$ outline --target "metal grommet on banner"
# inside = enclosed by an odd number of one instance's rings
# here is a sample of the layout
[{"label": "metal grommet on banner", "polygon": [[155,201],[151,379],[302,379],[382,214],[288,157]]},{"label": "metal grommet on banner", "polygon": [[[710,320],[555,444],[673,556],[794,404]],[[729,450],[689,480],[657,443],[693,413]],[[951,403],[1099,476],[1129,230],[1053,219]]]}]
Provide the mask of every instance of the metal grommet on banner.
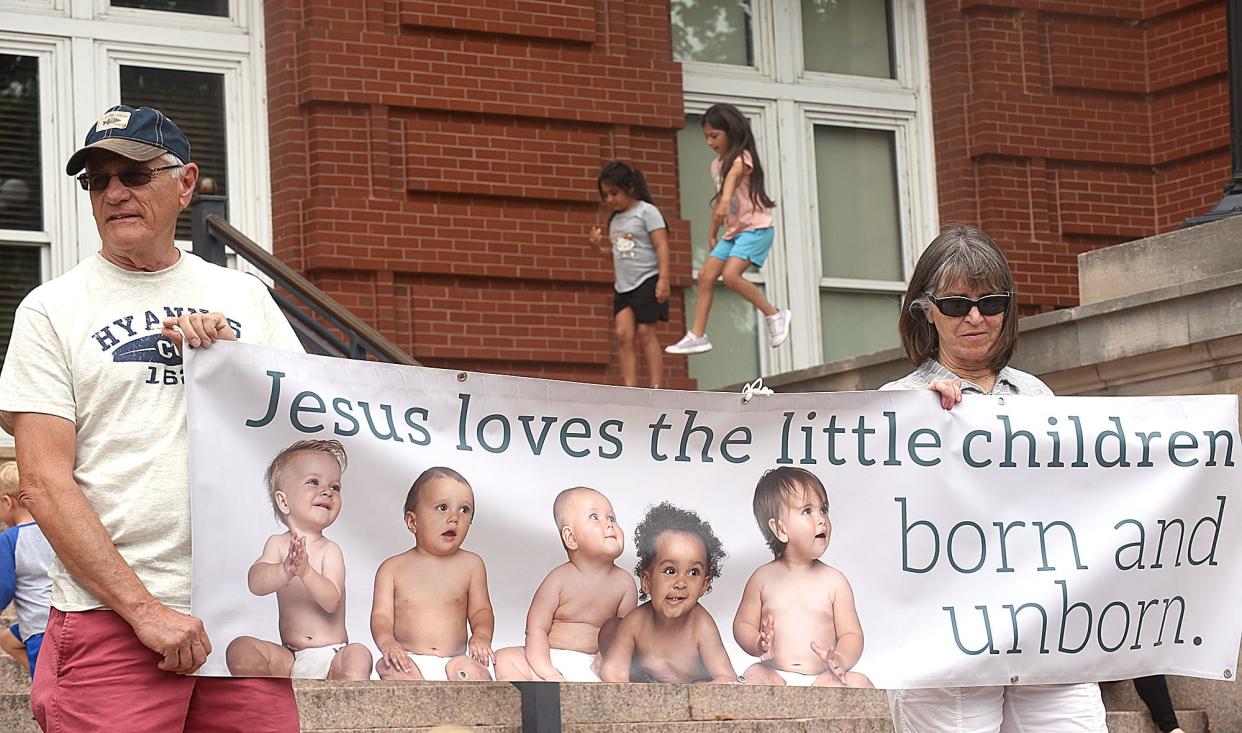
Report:
[{"label": "metal grommet on banner", "polygon": [[774,391],[764,385],[761,377],[754,380],[754,381],[743,386],[741,393],[742,394],[741,401],[743,405],[748,404],[755,395],[772,395]]},{"label": "metal grommet on banner", "polygon": [[998,397],[998,404],[1000,405],[1004,405],[1005,401],[1004,397]]},{"label": "metal grommet on banner", "polygon": [[1225,679],[1231,679],[1233,676],[1233,672],[1229,669],[1225,669],[1223,675]]},{"label": "metal grommet on banner", "polygon": [[1020,679],[1018,675],[1012,675],[1010,678],[1010,684],[1014,684],[1014,685],[1018,684]]},{"label": "metal grommet on banner", "polygon": [[462,382],[467,380],[468,376],[466,372],[459,372],[457,375],[457,381]]}]

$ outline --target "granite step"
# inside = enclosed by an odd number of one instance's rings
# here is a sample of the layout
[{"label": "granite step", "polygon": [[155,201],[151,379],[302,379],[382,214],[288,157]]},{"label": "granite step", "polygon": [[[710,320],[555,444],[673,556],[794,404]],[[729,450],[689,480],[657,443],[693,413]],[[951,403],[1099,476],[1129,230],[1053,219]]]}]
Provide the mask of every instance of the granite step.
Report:
[{"label": "granite step", "polygon": [[[883,691],[812,690],[795,688],[669,685],[566,685],[561,688],[562,730],[580,733],[743,733],[893,733]],[[517,689],[505,683],[426,683],[419,685],[379,682],[348,683],[299,681],[295,685],[304,731],[316,733],[360,733],[370,731],[425,733],[437,726],[459,726],[482,733],[519,733],[521,729],[520,697]],[[1109,705],[1108,722],[1110,733],[1159,733],[1135,696],[1129,700],[1121,684],[1105,690]],[[0,730],[22,733],[38,731],[30,715],[28,691],[0,693]],[[1207,714],[1200,710],[1177,711],[1185,733],[1209,733]],[[1139,704],[1130,710],[1114,706]]]},{"label": "granite step", "polygon": [[19,693],[28,693],[30,689],[31,679],[28,673],[16,663],[16,661],[4,653],[0,651],[0,693],[14,692]]}]

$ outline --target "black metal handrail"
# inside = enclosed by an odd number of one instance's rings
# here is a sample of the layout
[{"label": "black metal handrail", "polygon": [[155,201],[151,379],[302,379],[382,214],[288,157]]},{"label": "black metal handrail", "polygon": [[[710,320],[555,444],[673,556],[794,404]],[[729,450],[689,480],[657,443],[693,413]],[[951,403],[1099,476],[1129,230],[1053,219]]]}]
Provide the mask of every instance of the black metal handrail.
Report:
[{"label": "black metal handrail", "polygon": [[[191,203],[191,221],[193,253],[219,266],[226,266],[226,246],[271,280],[270,292],[309,353],[409,365],[419,364],[411,356],[305,278],[231,225],[224,217],[226,197],[207,193],[197,193]],[[215,188],[205,179],[200,191],[209,191]]]}]

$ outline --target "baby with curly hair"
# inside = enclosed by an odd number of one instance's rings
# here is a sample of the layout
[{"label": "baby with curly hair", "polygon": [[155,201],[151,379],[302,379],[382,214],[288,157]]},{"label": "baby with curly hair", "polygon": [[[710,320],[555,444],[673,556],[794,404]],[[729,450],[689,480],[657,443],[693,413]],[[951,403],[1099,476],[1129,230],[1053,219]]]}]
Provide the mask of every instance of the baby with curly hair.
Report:
[{"label": "baby with curly hair", "polygon": [[620,619],[614,619],[601,628],[599,642],[603,663],[600,678],[605,682],[734,683],[738,681],[713,618],[697,601],[710,590],[711,582],[721,574],[721,563],[726,553],[709,524],[693,512],[665,502],[650,508],[635,530],[634,541],[639,559],[634,571],[640,580],[642,605]]}]

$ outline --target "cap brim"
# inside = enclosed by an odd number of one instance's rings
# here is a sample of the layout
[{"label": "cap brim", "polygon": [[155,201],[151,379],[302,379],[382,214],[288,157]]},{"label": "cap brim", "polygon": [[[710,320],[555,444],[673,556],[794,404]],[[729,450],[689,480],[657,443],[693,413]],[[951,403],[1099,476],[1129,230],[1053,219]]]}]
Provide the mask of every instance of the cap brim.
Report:
[{"label": "cap brim", "polygon": [[79,149],[71,157],[66,166],[66,173],[72,176],[83,170],[88,155],[95,150],[106,150],[136,161],[148,161],[167,153],[166,149],[138,141],[116,137],[103,139]]}]

